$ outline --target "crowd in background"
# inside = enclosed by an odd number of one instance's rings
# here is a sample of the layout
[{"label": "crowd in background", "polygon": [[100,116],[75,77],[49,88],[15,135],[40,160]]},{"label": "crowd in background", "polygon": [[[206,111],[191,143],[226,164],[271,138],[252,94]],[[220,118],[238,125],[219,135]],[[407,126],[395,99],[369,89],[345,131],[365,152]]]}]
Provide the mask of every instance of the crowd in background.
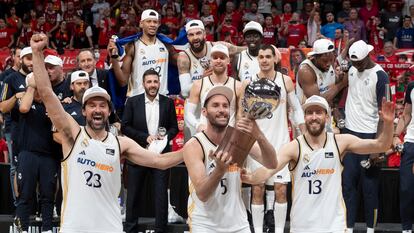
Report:
[{"label": "crowd in background", "polygon": [[66,49],[95,48],[105,48],[111,36],[125,37],[140,32],[139,24],[141,12],[146,9],[155,9],[162,15],[160,32],[174,38],[185,23],[192,19],[201,19],[206,27],[207,40],[214,41],[221,40],[240,45],[244,43],[241,31],[245,23],[252,20],[261,23],[264,29],[264,43],[274,44],[280,47],[311,47],[315,39],[321,35],[334,41],[341,49],[349,38],[363,39],[376,47],[376,52],[380,51],[385,41],[392,41],[395,48],[413,48],[413,37],[414,7],[410,1],[385,1],[369,0],[361,1],[343,0],[340,5],[335,1],[298,1],[277,1],[263,0],[257,1],[175,0],[153,1],[138,0],[86,1],[72,0],[68,1],[53,0],[49,1],[1,1],[0,6],[0,48],[22,47],[27,46],[32,33],[44,32],[50,37],[50,47],[62,52]]}]

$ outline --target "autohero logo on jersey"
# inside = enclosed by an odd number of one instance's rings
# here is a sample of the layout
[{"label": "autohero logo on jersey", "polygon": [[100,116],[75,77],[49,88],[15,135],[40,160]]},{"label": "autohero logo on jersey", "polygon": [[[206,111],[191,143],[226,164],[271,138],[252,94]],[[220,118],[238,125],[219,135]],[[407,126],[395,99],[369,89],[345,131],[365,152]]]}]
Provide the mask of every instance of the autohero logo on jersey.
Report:
[{"label": "autohero logo on jersey", "polygon": [[335,173],[335,169],[331,168],[326,168],[312,169],[308,166],[310,165],[306,165],[303,172],[301,177],[304,178],[309,178],[315,175],[331,175]]},{"label": "autohero logo on jersey", "polygon": [[162,64],[167,62],[167,59],[163,58],[155,59],[148,59],[144,56],[142,60],[143,60],[142,62],[142,66],[145,66],[158,64]]},{"label": "autohero logo on jersey", "polygon": [[[113,172],[114,168],[110,165],[100,163],[96,162],[95,161],[90,159],[84,158],[81,156],[86,156],[86,155],[85,151],[82,151],[78,154],[79,156],[77,160],[77,163],[91,167],[93,167],[97,169],[102,171]],[[108,153],[108,148],[107,151]]]}]

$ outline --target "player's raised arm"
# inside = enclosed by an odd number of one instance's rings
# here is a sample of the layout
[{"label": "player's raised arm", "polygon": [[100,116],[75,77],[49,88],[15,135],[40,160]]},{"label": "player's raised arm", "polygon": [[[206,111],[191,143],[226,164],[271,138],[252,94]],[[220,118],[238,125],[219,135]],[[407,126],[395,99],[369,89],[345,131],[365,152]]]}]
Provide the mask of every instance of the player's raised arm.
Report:
[{"label": "player's raised arm", "polygon": [[47,112],[52,122],[58,131],[63,133],[63,143],[62,141],[64,155],[66,155],[69,151],[73,144],[75,140],[76,135],[78,134],[80,129],[79,126],[73,118],[65,112],[58,98],[53,91],[45,65],[44,60],[43,49],[48,45],[48,39],[47,35],[43,34],[34,34],[31,39],[30,44],[33,51],[32,53],[33,59],[33,70],[36,87],[41,98],[46,107]]}]

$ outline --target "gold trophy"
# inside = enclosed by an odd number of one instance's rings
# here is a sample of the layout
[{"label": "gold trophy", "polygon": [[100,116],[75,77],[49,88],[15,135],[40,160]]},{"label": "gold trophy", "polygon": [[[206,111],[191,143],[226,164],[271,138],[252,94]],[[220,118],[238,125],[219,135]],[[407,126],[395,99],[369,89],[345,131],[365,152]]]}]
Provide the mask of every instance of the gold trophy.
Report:
[{"label": "gold trophy", "polygon": [[[244,96],[242,100],[242,107],[249,118],[256,119],[270,118],[274,115],[272,113],[279,104],[280,98],[280,92],[281,88],[272,80],[266,78],[262,78],[251,82],[246,88]],[[246,158],[251,148],[256,141],[255,137],[236,128],[228,126],[223,140],[220,144],[215,152],[216,154],[220,151],[226,152],[233,157],[233,161],[237,164],[238,167],[243,167]]]}]

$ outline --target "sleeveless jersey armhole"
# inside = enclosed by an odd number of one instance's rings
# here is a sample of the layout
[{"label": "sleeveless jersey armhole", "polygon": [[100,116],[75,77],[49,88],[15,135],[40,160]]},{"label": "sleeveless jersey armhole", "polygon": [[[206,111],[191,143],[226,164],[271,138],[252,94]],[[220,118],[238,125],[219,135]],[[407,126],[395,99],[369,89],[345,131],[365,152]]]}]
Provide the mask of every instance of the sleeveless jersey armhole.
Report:
[{"label": "sleeveless jersey armhole", "polygon": [[343,164],[343,163],[339,147],[336,139],[336,135],[334,133],[333,135],[333,139],[335,143],[336,148],[338,153],[339,158],[338,158],[340,163]]},{"label": "sleeveless jersey armhole", "polygon": [[204,148],[201,142],[198,138],[199,137],[193,136],[192,137],[196,139],[200,146],[201,146],[203,154],[203,163],[207,162],[206,161],[206,156],[204,150]]},{"label": "sleeveless jersey armhole", "polygon": [[118,136],[115,136],[118,146],[119,153],[120,159],[122,157],[122,153],[120,144]]},{"label": "sleeveless jersey armhole", "polygon": [[80,127],[79,130],[79,131],[76,136],[73,144],[67,156],[62,159],[61,162],[65,162],[71,155],[75,146],[80,135],[82,131],[82,128],[84,127]]},{"label": "sleeveless jersey armhole", "polygon": [[297,141],[298,145],[298,154],[296,162],[293,166],[292,163],[292,161],[290,161],[288,167],[290,171],[294,171],[295,169],[296,168],[301,156],[301,145],[298,139],[299,138],[294,139]]}]

